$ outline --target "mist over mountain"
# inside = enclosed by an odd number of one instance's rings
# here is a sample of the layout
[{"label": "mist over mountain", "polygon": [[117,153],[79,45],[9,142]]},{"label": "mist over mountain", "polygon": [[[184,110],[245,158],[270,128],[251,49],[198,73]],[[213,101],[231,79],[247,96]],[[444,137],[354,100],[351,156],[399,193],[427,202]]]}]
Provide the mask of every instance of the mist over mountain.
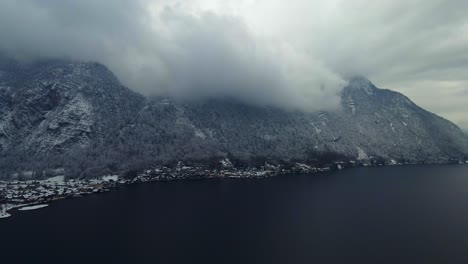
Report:
[{"label": "mist over mountain", "polygon": [[149,96],[165,96],[184,99],[203,99],[229,97],[250,105],[279,107],[284,109],[306,111],[333,110],[340,107],[340,93],[348,78],[357,74],[364,75],[380,85],[401,92],[427,109],[456,122],[467,122],[468,80],[466,76],[468,47],[468,18],[466,14],[468,2],[431,0],[396,0],[384,3],[365,0],[290,0],[191,0],[187,1],[171,0],[83,0],[79,1],[69,0],[56,1],[46,0],[0,0],[0,51],[24,62],[47,58],[98,61],[110,68],[124,85],[139,93]]},{"label": "mist over mountain", "polygon": [[166,97],[147,98],[121,85],[118,79],[102,64],[60,60],[45,60],[26,64],[4,59],[0,66],[0,174],[2,179],[11,179],[17,177],[45,177],[47,171],[60,170],[70,177],[94,177],[115,173],[121,173],[129,169],[143,170],[152,166],[181,162],[209,165],[227,158],[242,166],[259,166],[266,162],[278,164],[299,162],[317,166],[336,161],[368,162],[374,159],[384,163],[398,162],[413,163],[436,163],[457,162],[464,159],[468,153],[468,137],[453,123],[419,107],[402,94],[376,87],[364,77],[353,77],[340,93],[339,107],[328,111],[309,111],[287,110],[279,107],[253,105],[229,96],[196,100]]},{"label": "mist over mountain", "polygon": [[[0,4],[0,32],[3,36],[0,46],[0,52],[27,63],[43,58],[70,59],[84,61],[99,61],[110,67],[124,84],[138,92],[150,96],[167,96],[184,99],[205,99],[221,97],[230,97],[248,104],[260,106],[272,106],[305,111],[312,111],[337,108],[339,104],[339,92],[345,82],[341,76],[326,67],[289,43],[272,41],[261,37],[252,30],[243,19],[238,16],[218,13],[206,10],[194,12],[187,4],[168,1],[150,1],[146,0],[130,1],[72,1],[68,0],[59,2],[28,0],[21,2],[7,0]],[[25,12],[32,15],[25,16]]]}]

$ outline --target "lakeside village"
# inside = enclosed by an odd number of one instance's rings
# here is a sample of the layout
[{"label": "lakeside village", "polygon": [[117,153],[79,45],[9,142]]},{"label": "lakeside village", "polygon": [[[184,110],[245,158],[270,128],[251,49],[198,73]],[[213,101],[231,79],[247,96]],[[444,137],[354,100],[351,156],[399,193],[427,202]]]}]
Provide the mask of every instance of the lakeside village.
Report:
[{"label": "lakeside village", "polygon": [[[350,167],[363,166],[373,166],[373,164],[361,164],[354,161],[344,162],[336,162],[330,166],[319,168],[309,166],[305,164],[297,163],[293,166],[287,169],[280,166],[271,165],[267,163],[259,168],[234,168],[227,158],[226,160],[221,161],[224,169],[209,169],[198,167],[183,166],[180,162],[175,168],[169,168],[163,166],[148,170],[141,174],[117,176],[106,176],[96,179],[72,179],[66,180],[64,176],[57,176],[44,180],[13,181],[5,182],[0,181],[0,219],[10,217],[13,210],[34,210],[46,207],[49,202],[63,199],[80,197],[84,195],[106,192],[115,189],[120,186],[132,184],[161,181],[172,181],[186,179],[221,179],[225,178],[244,179],[255,179],[266,178],[280,175],[297,174],[312,174]],[[392,161],[388,165],[403,165]]]},{"label": "lakeside village", "polygon": [[[232,166],[228,160],[223,160],[224,169],[209,169],[198,167],[182,166],[180,162],[175,168],[169,168],[163,166],[148,170],[141,174],[128,177],[112,176],[107,176],[97,179],[74,179],[66,180],[64,176],[58,176],[43,180],[36,180],[4,182],[0,181],[0,219],[11,216],[10,212],[16,210],[32,210],[46,207],[49,202],[63,199],[80,197],[84,195],[107,192],[120,186],[132,184],[161,181],[170,181],[186,179],[215,179],[219,178],[256,179],[296,173],[310,174],[325,171],[333,169],[329,167],[321,168],[314,168],[307,165],[298,163],[290,169],[285,169],[280,167],[267,164],[259,168],[247,168],[237,169]],[[343,164],[338,163],[334,166],[339,169],[344,168]]]}]

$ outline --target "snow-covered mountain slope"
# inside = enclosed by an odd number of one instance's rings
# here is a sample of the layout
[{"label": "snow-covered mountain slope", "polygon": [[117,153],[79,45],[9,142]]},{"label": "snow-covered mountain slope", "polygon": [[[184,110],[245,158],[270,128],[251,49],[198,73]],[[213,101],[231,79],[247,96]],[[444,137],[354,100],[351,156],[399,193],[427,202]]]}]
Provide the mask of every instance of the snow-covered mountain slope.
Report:
[{"label": "snow-covered mountain slope", "polygon": [[[44,61],[22,66],[12,61],[0,60],[0,177],[8,178],[16,171],[43,171],[49,169],[64,168],[68,175],[87,177],[134,167],[139,168],[174,161],[210,161],[227,157],[244,161],[255,160],[312,162],[325,155],[328,159],[357,160],[375,159],[427,163],[435,163],[462,160],[468,153],[468,138],[455,124],[420,108],[403,95],[392,91],[377,88],[365,78],[355,77],[342,91],[342,106],[334,111],[313,113],[291,112],[278,109],[251,106],[228,100],[215,99],[201,102],[179,102],[170,98],[148,99],[122,86],[112,73],[100,64],[64,61]],[[32,173],[40,178],[43,173]]]},{"label": "snow-covered mountain slope", "polygon": [[458,160],[466,154],[468,149],[467,138],[456,125],[418,107],[402,94],[377,88],[365,78],[353,78],[342,92],[342,107],[332,112],[306,113],[284,111],[279,109],[254,107],[233,102],[218,100],[188,104],[173,102],[167,99],[152,102],[139,117],[132,129],[124,130],[121,140],[129,140],[133,142],[130,146],[142,150],[156,146],[155,157],[162,159],[196,159],[202,157],[233,155],[240,158],[266,157],[274,159],[293,159],[306,160],[311,154],[332,153],[343,155],[350,159],[367,159],[371,157],[388,160],[400,160],[410,162],[447,162],[451,160]]},{"label": "snow-covered mountain slope", "polygon": [[121,124],[129,121],[139,109],[144,98],[134,93],[122,86],[112,73],[100,64],[57,61],[45,61],[26,65],[22,65],[12,62],[8,65],[0,64],[0,151],[10,151],[36,153],[62,152],[70,149],[75,146],[86,147],[106,137],[111,129],[118,129]]}]

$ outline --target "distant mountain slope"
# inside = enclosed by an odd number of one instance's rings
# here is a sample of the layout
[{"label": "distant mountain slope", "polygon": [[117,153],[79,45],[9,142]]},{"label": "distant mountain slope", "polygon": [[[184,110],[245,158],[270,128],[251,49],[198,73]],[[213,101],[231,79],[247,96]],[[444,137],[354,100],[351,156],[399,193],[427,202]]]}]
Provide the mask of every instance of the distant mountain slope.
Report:
[{"label": "distant mountain slope", "polygon": [[173,102],[166,100],[151,102],[131,129],[124,130],[120,140],[130,140],[136,151],[157,145],[155,157],[162,159],[192,159],[229,154],[245,159],[262,156],[274,159],[293,159],[306,160],[311,153],[331,152],[344,155],[351,159],[363,159],[370,156],[386,159],[404,160],[412,162],[446,162],[452,159],[457,160],[466,153],[468,148],[466,137],[456,125],[418,107],[406,97],[393,91],[378,89],[365,78],[354,78],[342,93],[342,108],[332,112],[309,113],[289,112],[277,109],[248,106],[233,102],[218,100],[190,104]]},{"label": "distant mountain slope", "polygon": [[316,162],[325,156],[330,160],[361,160],[378,159],[384,161],[396,160],[417,163],[439,163],[462,160],[468,153],[468,138],[456,125],[417,106],[406,97],[396,92],[377,88],[365,78],[355,77],[342,92],[342,107],[332,112],[306,113],[285,111],[280,109],[255,107],[227,100],[211,100],[200,102],[180,102],[167,98],[150,100],[122,86],[112,73],[100,64],[63,61],[43,61],[24,66],[10,60],[0,60],[0,178],[11,178],[14,172],[27,172],[26,177],[44,177],[44,172],[51,169],[64,168],[67,175],[77,177],[88,177],[117,172],[134,167],[141,169],[152,164],[170,163],[176,161],[194,161],[207,163],[227,157],[248,163],[253,161],[270,162],[298,161],[308,163]]}]

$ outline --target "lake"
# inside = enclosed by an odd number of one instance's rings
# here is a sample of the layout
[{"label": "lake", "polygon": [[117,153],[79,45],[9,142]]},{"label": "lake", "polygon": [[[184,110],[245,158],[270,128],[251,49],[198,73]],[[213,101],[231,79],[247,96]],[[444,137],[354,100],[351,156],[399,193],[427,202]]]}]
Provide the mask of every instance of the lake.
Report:
[{"label": "lake", "polygon": [[447,166],[418,166],[367,168],[359,168],[312,175],[291,175],[258,180],[207,180],[151,183],[124,187],[114,192],[55,202],[42,210],[17,212],[11,218],[0,220],[0,263],[381,263],[468,263],[468,166],[451,165]]}]

